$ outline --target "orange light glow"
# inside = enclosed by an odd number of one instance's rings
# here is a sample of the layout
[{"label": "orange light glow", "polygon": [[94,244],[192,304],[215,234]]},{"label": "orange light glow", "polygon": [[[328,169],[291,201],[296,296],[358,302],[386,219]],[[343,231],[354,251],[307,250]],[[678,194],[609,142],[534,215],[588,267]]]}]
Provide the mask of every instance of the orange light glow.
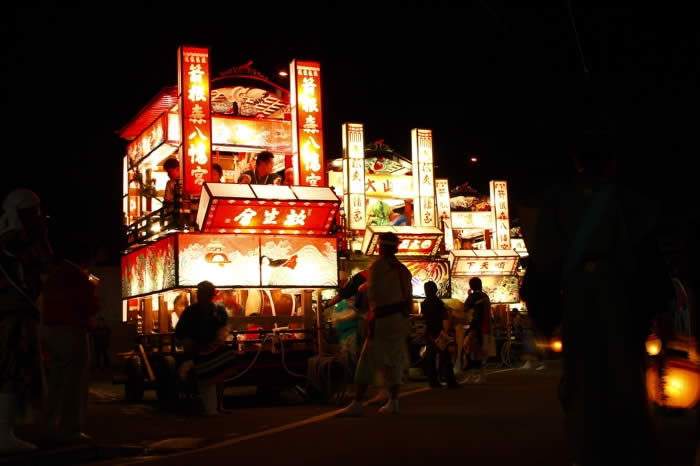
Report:
[{"label": "orange light glow", "polygon": [[700,399],[700,372],[697,364],[689,360],[678,358],[671,358],[665,362],[665,376],[663,381],[659,380],[658,362],[651,365],[647,370],[647,388],[649,396],[656,404],[672,408],[687,409],[692,409]]},{"label": "orange light glow", "polygon": [[559,339],[553,339],[551,343],[551,347],[552,351],[557,352],[561,352],[563,348],[563,345],[561,340]]},{"label": "orange light glow", "polygon": [[659,337],[653,334],[647,338],[645,345],[647,353],[651,356],[654,356],[659,354],[661,350],[661,341]]}]

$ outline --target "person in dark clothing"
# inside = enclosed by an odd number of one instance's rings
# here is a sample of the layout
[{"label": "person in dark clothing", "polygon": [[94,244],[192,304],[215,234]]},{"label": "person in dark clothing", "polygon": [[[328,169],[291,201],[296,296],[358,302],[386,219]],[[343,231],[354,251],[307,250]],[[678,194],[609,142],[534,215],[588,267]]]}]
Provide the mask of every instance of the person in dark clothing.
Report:
[{"label": "person in dark clothing", "polygon": [[257,154],[256,160],[255,169],[244,172],[239,176],[238,183],[245,184],[268,184],[281,185],[281,177],[277,174],[273,172],[274,168],[274,154],[268,151],[263,151]]},{"label": "person in dark clothing", "polygon": [[41,279],[53,254],[43,216],[40,209],[40,199],[35,193],[27,189],[17,189],[8,194],[2,202],[2,210],[0,214],[0,455],[7,452],[36,449],[35,445],[20,439],[14,435],[15,422],[28,414],[31,408],[39,405],[45,389],[39,335],[40,312],[37,301],[41,291]]},{"label": "person in dark clothing", "polygon": [[644,196],[617,175],[616,147],[623,147],[609,130],[585,130],[570,148],[576,172],[570,180],[552,187],[552,191],[542,199],[533,229],[525,232],[531,262],[521,288],[521,297],[526,303],[537,326],[548,335],[560,324],[563,344],[563,373],[559,388],[559,396],[565,415],[565,425],[573,462],[580,465],[603,465],[616,464],[659,465],[660,461],[645,381],[645,341],[655,314],[666,308],[673,293],[671,281],[658,247],[658,225],[650,214],[659,211]]},{"label": "person in dark clothing", "polygon": [[[473,317],[469,326],[469,334],[466,336],[470,343],[464,347],[468,348],[470,355],[470,366],[472,378],[467,380],[477,383],[484,383],[486,380],[486,374],[485,369],[489,354],[489,350],[492,345],[491,306],[490,300],[487,294],[483,292],[481,279],[477,277],[470,278],[469,284],[471,293],[465,302],[464,307],[466,312],[473,311]],[[478,377],[475,371],[481,371]]]},{"label": "person in dark clothing", "polygon": [[[181,374],[193,367],[200,386],[200,393],[203,397],[206,414],[214,414],[223,411],[223,382],[233,374],[233,363],[236,359],[236,352],[226,345],[226,341],[229,331],[227,324],[228,316],[224,307],[213,303],[215,288],[211,282],[203,281],[197,285],[197,303],[188,306],[182,314],[175,329],[176,338],[182,341],[185,351],[191,358],[182,365]],[[209,390],[212,385],[216,385],[216,409],[213,408]]]},{"label": "person in dark clothing", "polygon": [[340,290],[338,294],[326,303],[325,308],[328,308],[333,306],[342,300],[345,299],[355,298],[355,306],[358,310],[359,313],[364,314],[368,311],[368,304],[366,295],[362,286],[367,282],[367,270],[362,270],[354,275]]},{"label": "person in dark clothing", "polygon": [[450,354],[447,346],[441,349],[435,341],[442,333],[445,337],[449,329],[449,322],[447,310],[442,300],[437,297],[437,286],[433,281],[429,281],[424,284],[426,298],[421,304],[421,314],[424,316],[426,325],[426,351],[425,355],[427,376],[429,381],[430,387],[435,388],[441,387],[436,366],[436,356],[439,356],[439,366],[441,371],[447,378],[449,388],[455,388],[459,386],[456,381],[452,365]]},{"label": "person in dark clothing", "polygon": [[50,272],[44,285],[43,300],[43,323],[46,328],[46,349],[50,356],[48,367],[48,398],[45,412],[47,427],[60,436],[67,435],[69,440],[82,441],[88,436],[83,432],[86,425],[88,404],[90,359],[89,338],[100,303],[98,293],[99,279],[88,272],[96,259],[96,244],[86,236],[77,239],[69,246],[75,250],[68,253],[68,258],[57,260],[50,266]]},{"label": "person in dark clothing", "polygon": [[92,331],[93,345],[95,356],[95,367],[98,368],[104,367],[106,368],[110,367],[109,354],[108,356],[111,332],[111,329],[105,325],[105,321],[104,317],[99,317],[97,321],[96,326]]},{"label": "person in dark clothing", "polygon": [[217,163],[213,163],[212,166],[212,182],[214,182],[221,183],[223,178],[223,170],[221,166]]}]

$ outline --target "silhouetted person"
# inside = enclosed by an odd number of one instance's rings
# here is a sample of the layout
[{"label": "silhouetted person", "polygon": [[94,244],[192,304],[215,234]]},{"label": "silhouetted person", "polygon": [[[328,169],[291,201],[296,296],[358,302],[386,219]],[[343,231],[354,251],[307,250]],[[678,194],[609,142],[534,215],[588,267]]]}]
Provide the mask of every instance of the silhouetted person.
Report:
[{"label": "silhouetted person", "polygon": [[0,217],[0,453],[16,450],[35,449],[34,445],[19,439],[13,434],[16,417],[24,415],[34,400],[40,399],[43,391],[39,336],[39,310],[36,302],[41,290],[41,277],[52,254],[43,217],[40,210],[40,199],[35,193],[27,189],[18,189],[9,193],[2,202],[2,213]]},{"label": "silhouetted person", "polygon": [[197,286],[197,302],[187,307],[182,314],[175,329],[176,337],[183,341],[185,350],[192,357],[191,362],[183,363],[193,367],[198,380],[206,414],[214,414],[218,411],[223,411],[223,383],[235,370],[232,366],[237,357],[235,352],[225,344],[229,331],[227,324],[228,317],[224,307],[213,303],[216,291],[214,285],[208,281],[202,281]]},{"label": "silhouetted person", "polygon": [[[386,232],[379,236],[379,256],[368,268],[367,296],[369,300],[370,317],[370,343],[363,349],[363,353],[369,350],[374,368],[384,374],[384,383],[390,394],[389,400],[379,411],[386,414],[399,414],[398,397],[407,350],[406,343],[408,332],[408,319],[412,306],[412,296],[411,273],[405,266],[399,262],[395,255],[398,250],[399,239],[394,233]],[[357,382],[355,400],[341,412],[341,415],[358,416],[363,414],[362,401],[367,389],[367,384]]]},{"label": "silhouetted person", "polygon": [[46,417],[49,427],[56,428],[61,435],[67,435],[70,440],[78,440],[88,437],[83,433],[87,414],[87,404],[89,385],[89,366],[90,362],[89,333],[99,308],[97,292],[98,280],[89,273],[89,267],[95,263],[95,248],[84,238],[72,238],[73,251],[66,258],[58,260],[51,266],[43,295],[43,324],[48,328],[47,350],[50,355],[48,366],[48,398],[46,412]]},{"label": "silhouetted person", "polygon": [[449,322],[448,313],[445,304],[437,295],[438,288],[434,281],[429,281],[424,284],[425,298],[420,307],[421,313],[425,317],[426,333],[426,349],[425,358],[427,375],[430,387],[435,388],[441,387],[439,380],[436,364],[436,360],[439,355],[439,368],[442,373],[446,375],[449,389],[458,387],[454,374],[450,353],[447,347],[441,348],[437,346],[436,339],[442,334],[446,335],[449,330]]},{"label": "silhouetted person", "polygon": [[169,158],[165,161],[163,166],[169,178],[164,191],[164,205],[171,206],[180,201],[180,163],[175,157]]},{"label": "silhouetted person", "polygon": [[472,277],[469,281],[470,291],[469,295],[464,304],[465,313],[471,311],[473,316],[469,326],[469,333],[467,337],[469,344],[465,345],[470,354],[467,381],[481,384],[486,382],[486,367],[489,355],[489,351],[492,345],[493,333],[491,322],[491,304],[489,296],[483,291],[483,287],[481,279],[477,277]]},{"label": "silhouetted person", "polygon": [[573,461],[578,465],[657,465],[658,461],[645,384],[645,340],[654,314],[662,310],[674,292],[657,248],[653,222],[647,217],[652,208],[641,196],[616,178],[616,158],[614,141],[606,132],[585,132],[571,147],[576,175],[556,186],[541,205],[532,241],[528,245],[531,259],[521,293],[538,328],[549,336],[561,322],[563,349],[563,375],[559,389]]}]

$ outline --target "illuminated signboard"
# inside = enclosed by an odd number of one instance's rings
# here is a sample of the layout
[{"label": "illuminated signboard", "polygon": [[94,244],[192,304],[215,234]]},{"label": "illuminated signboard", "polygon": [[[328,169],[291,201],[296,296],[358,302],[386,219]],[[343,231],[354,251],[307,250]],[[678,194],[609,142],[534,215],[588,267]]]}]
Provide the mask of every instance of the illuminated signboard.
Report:
[{"label": "illuminated signboard", "polygon": [[435,210],[435,191],[433,173],[433,153],[432,134],[431,130],[421,129],[413,129],[411,133],[412,147],[413,180],[415,190],[414,211],[415,225],[436,227]]},{"label": "illuminated signboard", "polygon": [[180,106],[182,124],[183,160],[183,190],[186,195],[200,195],[202,184],[211,180],[211,121],[209,71],[209,53],[207,48],[185,47],[180,47],[178,55]]},{"label": "illuminated signboard", "polygon": [[234,184],[206,183],[201,196],[197,219],[200,231],[223,233],[271,233],[291,235],[296,234],[327,234],[333,222],[340,201],[329,187],[314,187]]},{"label": "illuminated signboard", "polygon": [[[511,303],[516,303],[520,302],[519,287],[519,277],[515,275],[504,275],[500,276],[480,276],[482,282],[483,290],[489,297],[492,304]],[[465,276],[451,278],[451,296],[461,301],[465,301],[468,297],[469,285],[469,280],[473,277]]]},{"label": "illuminated signboard", "polygon": [[449,187],[447,179],[435,179],[435,185],[437,204],[437,214],[439,218],[450,218],[450,208]]},{"label": "illuminated signboard", "polygon": [[435,185],[437,204],[437,212],[438,218],[442,221],[441,228],[443,229],[444,237],[445,250],[452,250],[454,245],[453,242],[454,241],[452,229],[449,189],[448,179],[435,179]]},{"label": "illuminated signboard", "polygon": [[291,122],[280,120],[265,120],[229,117],[214,117],[212,121],[213,144],[217,146],[233,146],[258,150],[264,149],[277,152],[292,153],[292,129]]},{"label": "illuminated signboard", "polygon": [[362,248],[363,253],[367,255],[379,255],[378,243],[380,234],[386,232],[392,232],[399,237],[399,243],[397,256],[431,256],[436,255],[442,238],[442,232],[438,229],[434,227],[395,226],[368,226],[365,232]]},{"label": "illuminated signboard", "polygon": [[[365,173],[364,178],[364,198],[371,198],[402,199],[400,200],[414,199],[413,178],[409,175],[382,175]],[[344,188],[343,174],[338,172],[329,172],[328,177],[329,185],[334,187],[337,192],[341,192]]]},{"label": "illuminated signboard", "polygon": [[494,220],[492,212],[451,212],[452,228],[455,229],[466,229],[470,230],[475,229],[481,230],[482,234],[484,229],[492,229]]},{"label": "illuminated signboard", "polygon": [[452,264],[452,276],[459,276],[506,275],[511,275],[516,272],[520,256],[514,251],[488,250],[454,250],[450,252],[450,260]]},{"label": "illuminated signboard", "polygon": [[503,181],[490,181],[490,191],[495,227],[494,237],[495,241],[495,249],[504,250],[508,250],[512,249],[510,241],[510,234],[509,211],[507,193],[507,182]]},{"label": "illuminated signboard", "polygon": [[325,186],[324,169],[325,169],[323,141],[321,87],[321,76],[319,62],[303,62],[294,60],[290,64],[290,74],[292,129],[294,155],[293,159],[295,175],[295,184],[306,186]]},{"label": "illuminated signboard", "polygon": [[310,287],[315,288],[336,287],[338,283],[337,238],[312,236],[296,237],[272,235],[258,235],[214,234],[178,234],[179,286],[187,287],[194,286],[203,280],[209,280],[217,287],[274,287],[297,288]]},{"label": "illuminated signboard", "polygon": [[126,298],[164,290],[174,287],[176,283],[175,274],[175,258],[174,254],[175,248],[174,242],[175,238],[171,236],[129,253],[121,257],[121,275],[122,297]]},{"label": "illuminated signboard", "polygon": [[127,155],[132,166],[142,159],[166,141],[167,131],[167,123],[168,121],[167,114],[164,113],[134,140],[127,146]]},{"label": "illuminated signboard", "polygon": [[352,230],[362,230],[366,227],[365,208],[365,178],[363,125],[355,123],[344,123],[342,127],[343,163],[343,175],[341,188],[344,195],[344,201],[348,228]]}]

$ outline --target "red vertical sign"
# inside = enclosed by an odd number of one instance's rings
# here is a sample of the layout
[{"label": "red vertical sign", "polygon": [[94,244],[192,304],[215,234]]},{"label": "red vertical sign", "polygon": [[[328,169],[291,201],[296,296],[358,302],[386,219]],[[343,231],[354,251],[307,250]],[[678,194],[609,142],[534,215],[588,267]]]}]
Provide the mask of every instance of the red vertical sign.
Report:
[{"label": "red vertical sign", "polygon": [[210,181],[211,165],[211,123],[209,69],[209,52],[207,48],[189,47],[179,47],[178,58],[180,108],[183,148],[183,188],[184,194],[198,196],[201,192],[202,186],[205,181]]},{"label": "red vertical sign", "polygon": [[294,161],[295,176],[299,185],[306,186],[326,186],[324,164],[321,95],[321,83],[320,64],[316,62],[299,62],[295,60],[290,64],[291,72],[291,95]]}]

